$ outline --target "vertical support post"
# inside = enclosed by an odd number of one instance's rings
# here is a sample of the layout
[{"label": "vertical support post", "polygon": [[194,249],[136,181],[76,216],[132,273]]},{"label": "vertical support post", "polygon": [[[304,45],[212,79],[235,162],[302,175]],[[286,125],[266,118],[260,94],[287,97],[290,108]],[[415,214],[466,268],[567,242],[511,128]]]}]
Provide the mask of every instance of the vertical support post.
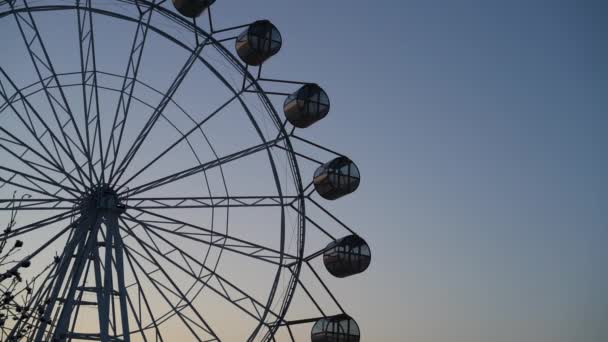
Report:
[{"label": "vertical support post", "polygon": [[100,332],[100,340],[108,340],[108,328],[109,324],[106,322],[109,318],[109,311],[105,310],[106,306],[104,302],[106,298],[103,293],[103,281],[101,269],[101,264],[100,259],[99,248],[96,248],[94,254],[94,261],[95,287],[96,295],[98,306],[98,313]]},{"label": "vertical support post", "polygon": [[109,230],[107,224],[107,217],[106,220],[106,231],[104,244],[105,250],[103,278],[103,286],[100,290],[102,293],[102,302],[98,304],[98,313],[103,318],[99,321],[103,324],[100,328],[100,333],[108,335],[109,333],[109,327],[111,303],[113,300],[113,280],[112,255],[113,257],[112,248],[112,234]]},{"label": "vertical support post", "polygon": [[127,302],[127,297],[124,274],[123,242],[120,233],[118,220],[118,216],[116,212],[110,212],[106,217],[106,223],[108,239],[113,241],[113,248],[115,261],[114,266],[117,275],[116,279],[117,283],[120,308],[121,325],[122,329],[123,341],[130,342],[129,318]]},{"label": "vertical support post", "polygon": [[80,283],[83,272],[90,259],[90,255],[94,248],[97,248],[97,237],[100,225],[100,219],[96,218],[94,224],[86,228],[89,230],[88,235],[84,243],[81,243],[77,252],[72,270],[72,273],[66,284],[68,290],[64,300],[63,306],[55,327],[52,340],[62,341],[68,337],[69,328],[73,312],[76,306],[79,305],[76,300],[76,292]]},{"label": "vertical support post", "polygon": [[[47,300],[48,304],[43,314],[41,324],[37,332],[35,340],[37,341],[42,340],[45,333],[55,306],[58,300],[59,295],[64,286],[64,282],[67,278],[66,284],[72,283],[72,280],[79,262],[83,258],[86,248],[83,248],[88,235],[93,227],[91,223],[97,221],[95,218],[87,217],[82,217],[82,222],[76,227],[76,231],[68,242],[61,257],[60,264],[57,269],[51,291]],[[68,272],[72,263],[72,258],[75,258],[74,263],[71,274],[68,278]],[[74,253],[78,247],[78,253],[74,257]],[[75,280],[76,284],[79,281]],[[63,308],[65,311],[66,305]]]}]

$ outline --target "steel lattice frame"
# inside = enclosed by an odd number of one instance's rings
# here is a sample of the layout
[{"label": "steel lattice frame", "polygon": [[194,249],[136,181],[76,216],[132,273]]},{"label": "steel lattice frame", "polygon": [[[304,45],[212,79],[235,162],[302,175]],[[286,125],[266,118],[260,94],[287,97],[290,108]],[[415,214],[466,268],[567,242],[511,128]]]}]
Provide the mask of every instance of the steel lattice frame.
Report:
[{"label": "steel lattice frame", "polygon": [[[16,34],[23,42],[37,78],[31,85],[21,85],[17,78],[0,65],[0,118],[10,115],[13,124],[21,127],[18,135],[8,125],[0,124],[0,150],[21,164],[0,164],[0,212],[22,212],[40,216],[27,224],[13,225],[0,234],[1,243],[61,224],[49,237],[16,262],[0,259],[0,266],[9,266],[0,272],[0,290],[12,295],[0,308],[13,322],[0,325],[2,340],[142,340],[164,340],[163,327],[169,320],[179,321],[192,338],[201,341],[213,341],[221,339],[196,304],[200,293],[209,291],[237,308],[256,322],[248,340],[272,341],[281,328],[293,341],[292,325],[312,323],[327,315],[299,277],[305,265],[314,278],[329,295],[340,312],[346,313],[310,262],[323,254],[324,248],[305,255],[305,226],[316,228],[331,240],[337,240],[324,226],[306,214],[307,203],[326,215],[348,234],[356,234],[313,198],[312,183],[304,186],[298,161],[323,164],[309,153],[296,151],[293,144],[298,143],[336,156],[340,154],[299,136],[286,120],[281,120],[268,96],[287,96],[288,92],[263,90],[261,83],[283,86],[306,84],[262,77],[262,66],[254,72],[242,64],[224,44],[235,39],[234,32],[248,25],[214,29],[211,11],[207,11],[206,31],[194,20],[187,20],[173,11],[170,0],[118,0],[113,3],[131,7],[132,12],[120,12],[103,1],[79,0],[59,0],[37,1],[0,1],[0,21],[14,19]],[[36,20],[41,14],[70,12],[76,17],[80,60],[79,70],[58,72]],[[199,120],[188,113],[173,99],[195,64],[205,66],[233,96]],[[234,103],[238,104],[257,132],[260,142],[226,155],[218,155],[202,130],[206,123]],[[95,20],[101,16],[128,23],[135,27],[127,65],[123,75],[98,69],[95,36]],[[145,57],[144,49],[153,34],[188,52],[188,58],[164,92],[140,80],[140,67]],[[266,155],[277,193],[264,195],[229,195],[222,167],[259,153]],[[280,246],[272,248],[228,233],[229,211],[240,208],[280,210]],[[217,272],[222,253],[231,253],[276,267],[266,299],[259,299]],[[178,131],[179,138],[134,170],[134,162],[160,120]],[[154,169],[158,162],[183,146],[189,147],[196,165],[140,183],[141,175]],[[211,228],[166,214],[169,210],[226,212],[225,233],[211,223]],[[196,176],[207,181],[208,195],[161,196],[153,191]],[[320,313],[309,318],[291,320],[285,319],[296,289],[301,288]],[[237,88],[203,55],[203,49],[212,49],[243,78]],[[276,130],[276,135],[268,139],[244,98],[247,94],[255,96]],[[78,314],[88,306],[97,307],[98,332],[78,332]],[[152,112],[138,132],[128,132],[129,114],[134,105],[146,107]],[[219,168],[225,193],[221,196],[211,194],[206,173]],[[196,133],[202,135],[215,157],[205,161],[200,158],[191,140]],[[290,175],[292,193],[287,193],[278,172],[278,153],[284,156]],[[191,42],[186,42],[154,23],[153,16],[171,23],[190,36]],[[170,106],[179,108],[191,127],[185,131],[163,113]],[[296,215],[294,231],[295,247],[287,248],[286,211]],[[25,262],[40,264],[35,274],[22,287],[19,273]],[[104,94],[116,94],[118,101],[110,115],[100,109]],[[187,251],[180,241],[209,246],[203,257]],[[189,285],[177,284],[167,268],[178,270],[192,279]],[[166,311],[157,312],[148,296],[151,291],[166,303]],[[43,262],[39,259],[59,243],[63,250],[51,261]],[[138,97],[136,89],[145,89],[156,96],[154,104]],[[74,89],[80,89],[82,101],[76,105],[69,94]],[[125,140],[127,134],[136,134],[130,143]],[[41,98],[47,101],[42,110],[38,102]],[[14,192],[28,194],[15,197]],[[95,297],[86,301],[87,294]]]}]

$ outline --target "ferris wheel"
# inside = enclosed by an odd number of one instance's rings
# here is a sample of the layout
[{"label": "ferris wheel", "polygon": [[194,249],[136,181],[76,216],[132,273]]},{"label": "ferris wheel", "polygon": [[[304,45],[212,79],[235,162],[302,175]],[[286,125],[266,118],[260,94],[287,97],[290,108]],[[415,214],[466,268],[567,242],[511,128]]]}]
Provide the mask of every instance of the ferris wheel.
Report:
[{"label": "ferris wheel", "polygon": [[357,279],[344,279],[366,271],[372,254],[366,241],[324,206],[356,191],[360,183],[359,169],[350,158],[305,137],[306,129],[313,130],[330,113],[330,97],[319,84],[271,77],[272,67],[264,65],[282,49],[282,35],[269,19],[221,28],[213,11],[215,0],[0,0],[0,37],[4,46],[0,59],[0,219],[7,227],[0,234],[0,341],[237,341],[297,341],[302,328],[313,342],[358,342],[362,337],[355,319],[346,312],[326,281],[330,276],[350,287]]}]

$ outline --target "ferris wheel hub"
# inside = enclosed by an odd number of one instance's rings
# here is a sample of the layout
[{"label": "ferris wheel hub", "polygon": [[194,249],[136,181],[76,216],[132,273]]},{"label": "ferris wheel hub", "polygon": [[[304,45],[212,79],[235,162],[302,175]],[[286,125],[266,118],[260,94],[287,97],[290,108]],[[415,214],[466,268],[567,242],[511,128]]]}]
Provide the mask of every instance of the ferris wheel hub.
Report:
[{"label": "ferris wheel hub", "polygon": [[80,202],[81,211],[89,213],[93,212],[102,213],[108,213],[110,212],[120,214],[125,212],[126,208],[125,204],[121,200],[116,191],[106,184],[102,184],[88,190],[81,199]]}]

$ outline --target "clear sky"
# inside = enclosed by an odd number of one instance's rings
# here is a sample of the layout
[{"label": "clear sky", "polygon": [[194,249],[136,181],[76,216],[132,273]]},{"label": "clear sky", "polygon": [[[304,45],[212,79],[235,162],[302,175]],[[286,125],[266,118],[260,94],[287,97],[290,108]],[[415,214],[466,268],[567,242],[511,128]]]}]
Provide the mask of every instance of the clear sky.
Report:
[{"label": "clear sky", "polygon": [[287,41],[280,57],[271,62],[271,67],[301,78],[317,80],[328,88],[334,108],[329,117],[308,134],[349,154],[360,166],[364,182],[357,194],[336,204],[336,209],[362,232],[373,246],[374,258],[371,270],[345,287],[347,306],[362,326],[364,341],[412,341],[421,342],[604,341],[608,339],[608,247],[607,116],[607,5],[600,1],[285,1],[246,2],[232,0],[225,3],[244,16],[257,12],[275,20]]},{"label": "clear sky", "polygon": [[[329,279],[329,284],[362,329],[362,341],[463,342],[604,342],[608,340],[608,216],[608,136],[608,66],[608,7],[602,0],[506,1],[424,0],[416,1],[352,1],[218,0],[213,9],[217,27],[228,27],[267,17],[283,33],[284,47],[263,69],[268,77],[318,82],[330,95],[333,110],[324,120],[301,134],[347,155],[360,167],[363,181],[357,193],[326,205],[370,243],[374,259],[368,272],[343,280]],[[170,51],[150,48],[147,57],[166,66],[145,75],[153,81],[176,72]],[[14,50],[1,52],[0,62],[17,62],[22,56]],[[14,22],[4,23],[0,35],[6,41],[16,33]],[[54,52],[77,57],[58,41]],[[116,37],[115,48],[121,44],[119,28],[105,28]],[[117,71],[122,69],[125,56],[116,54]],[[244,269],[240,276],[257,282]],[[58,23],[57,31],[74,29]],[[218,135],[226,134],[229,127],[218,128]],[[111,53],[106,65],[114,64]],[[255,184],[255,178],[240,181]],[[194,87],[179,95],[186,97]],[[200,99],[189,96],[193,104]]]}]

